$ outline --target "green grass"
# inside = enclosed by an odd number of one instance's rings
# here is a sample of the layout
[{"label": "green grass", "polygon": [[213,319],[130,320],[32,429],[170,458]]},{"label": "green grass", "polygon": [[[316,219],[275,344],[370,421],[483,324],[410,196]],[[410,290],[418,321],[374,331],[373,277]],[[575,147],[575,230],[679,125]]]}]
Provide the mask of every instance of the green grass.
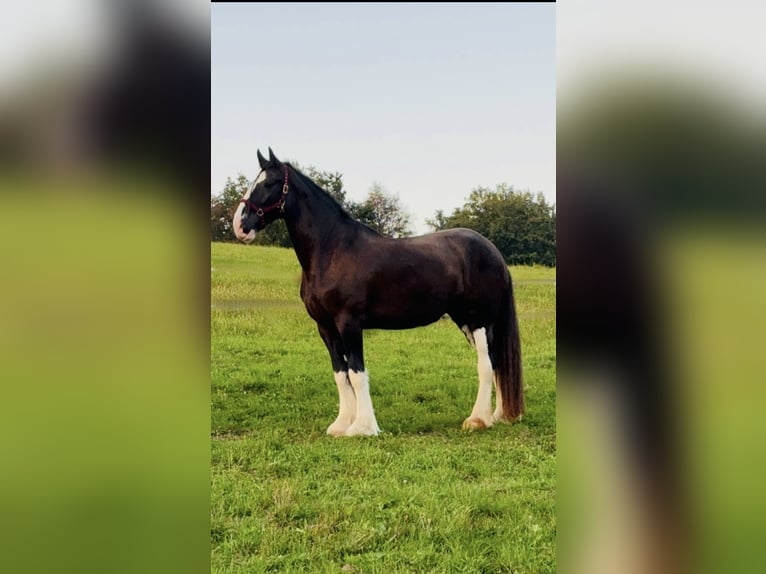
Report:
[{"label": "green grass", "polygon": [[338,397],[327,352],[299,297],[300,268],[292,250],[212,243],[211,345],[212,349],[212,572],[494,572],[543,573],[555,570],[555,269],[511,267],[520,319],[527,407],[524,421],[479,432],[461,431],[461,423],[470,412],[477,393],[476,355],[449,319],[412,331],[365,331],[365,362],[370,374],[371,395],[382,434],[377,437],[329,438],[324,432],[337,414]]}]

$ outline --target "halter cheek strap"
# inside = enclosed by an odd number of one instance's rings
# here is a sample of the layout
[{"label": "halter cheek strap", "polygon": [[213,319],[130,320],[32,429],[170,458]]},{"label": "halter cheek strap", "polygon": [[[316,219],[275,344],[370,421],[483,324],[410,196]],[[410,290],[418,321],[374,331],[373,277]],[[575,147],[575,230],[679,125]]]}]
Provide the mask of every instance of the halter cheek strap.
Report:
[{"label": "halter cheek strap", "polygon": [[242,199],[239,203],[244,203],[254,211],[258,217],[262,217],[267,213],[278,208],[282,212],[284,212],[285,201],[289,190],[288,179],[288,168],[286,164],[284,167],[284,183],[282,191],[282,194],[277,202],[266,206],[259,206],[248,199]]}]

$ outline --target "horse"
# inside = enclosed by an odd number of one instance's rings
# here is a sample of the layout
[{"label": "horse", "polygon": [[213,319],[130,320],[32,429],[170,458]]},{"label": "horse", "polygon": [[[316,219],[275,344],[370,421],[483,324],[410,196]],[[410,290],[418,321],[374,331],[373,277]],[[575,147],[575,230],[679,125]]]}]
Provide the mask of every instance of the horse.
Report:
[{"label": "horse", "polygon": [[[237,239],[247,244],[255,239],[256,233],[277,219],[284,219],[302,271],[300,295],[329,353],[339,397],[339,414],[326,433],[333,436],[376,435],[380,432],[370,396],[369,377],[363,354],[363,330],[368,329],[407,329],[428,325],[448,314],[478,354],[479,389],[473,409],[461,426],[466,430],[487,429],[495,423],[519,420],[524,412],[520,339],[510,272],[500,252],[489,240],[473,230],[461,228],[444,230],[416,237],[388,238],[352,218],[328,193],[288,162],[280,162],[270,147],[268,160],[257,150],[260,171],[234,212],[233,229]],[[492,410],[492,384],[496,393],[496,409]]]}]

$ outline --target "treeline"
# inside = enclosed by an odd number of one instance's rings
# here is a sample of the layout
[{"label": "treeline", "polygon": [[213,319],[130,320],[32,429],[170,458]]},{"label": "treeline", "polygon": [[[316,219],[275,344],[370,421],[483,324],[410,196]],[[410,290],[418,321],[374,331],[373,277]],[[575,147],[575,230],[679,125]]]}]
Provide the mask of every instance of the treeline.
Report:
[{"label": "treeline", "polygon": [[470,194],[464,205],[445,217],[443,210],[438,210],[433,219],[427,220],[428,225],[435,230],[460,227],[473,229],[486,237],[495,244],[509,264],[523,265],[540,264],[548,266],[556,266],[556,215],[555,206],[547,203],[542,193],[521,192],[506,184],[498,184],[494,190],[483,187],[476,187]]},{"label": "treeline", "polygon": [[[463,206],[446,215],[439,209],[427,223],[434,230],[462,227],[473,229],[485,236],[497,246],[509,264],[540,264],[555,267],[556,255],[556,207],[547,203],[543,195],[517,191],[507,184],[500,184],[493,189],[478,187],[471,192]],[[386,192],[380,184],[373,184],[365,201],[357,202],[347,200],[341,173],[322,171],[311,166],[299,169],[329,193],[355,218],[384,235],[392,237],[412,236],[411,219],[396,196]],[[235,178],[228,178],[222,192],[211,197],[211,241],[235,241],[231,225],[234,211],[251,183],[242,173]],[[292,247],[285,224],[281,219],[257,234],[255,244]]]}]

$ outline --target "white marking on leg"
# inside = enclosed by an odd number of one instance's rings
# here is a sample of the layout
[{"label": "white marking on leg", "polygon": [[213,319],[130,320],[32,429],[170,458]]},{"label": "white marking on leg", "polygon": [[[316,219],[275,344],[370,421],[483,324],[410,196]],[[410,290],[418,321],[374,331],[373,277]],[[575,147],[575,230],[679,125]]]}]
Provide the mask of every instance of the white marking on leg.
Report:
[{"label": "white marking on leg", "polygon": [[362,435],[377,435],[380,431],[377,424],[369,392],[369,379],[367,371],[356,372],[353,369],[349,371],[349,378],[356,397],[356,416],[352,425],[343,433],[347,436]]},{"label": "white marking on leg", "polygon": [[467,325],[461,326],[461,330],[465,335],[468,341],[472,348],[476,348],[476,343],[474,337],[469,328]]},{"label": "white marking on leg", "polygon": [[493,371],[489,355],[488,343],[485,329],[481,328],[473,331],[473,337],[478,355],[477,368],[479,379],[479,387],[476,401],[470,416],[463,422],[463,428],[483,428],[492,426],[492,400]]},{"label": "white marking on leg", "polygon": [[337,419],[327,428],[327,434],[335,436],[343,435],[347,428],[351,426],[354,421],[356,413],[356,399],[354,391],[351,385],[346,371],[334,372],[335,380],[339,395],[339,413]]}]

